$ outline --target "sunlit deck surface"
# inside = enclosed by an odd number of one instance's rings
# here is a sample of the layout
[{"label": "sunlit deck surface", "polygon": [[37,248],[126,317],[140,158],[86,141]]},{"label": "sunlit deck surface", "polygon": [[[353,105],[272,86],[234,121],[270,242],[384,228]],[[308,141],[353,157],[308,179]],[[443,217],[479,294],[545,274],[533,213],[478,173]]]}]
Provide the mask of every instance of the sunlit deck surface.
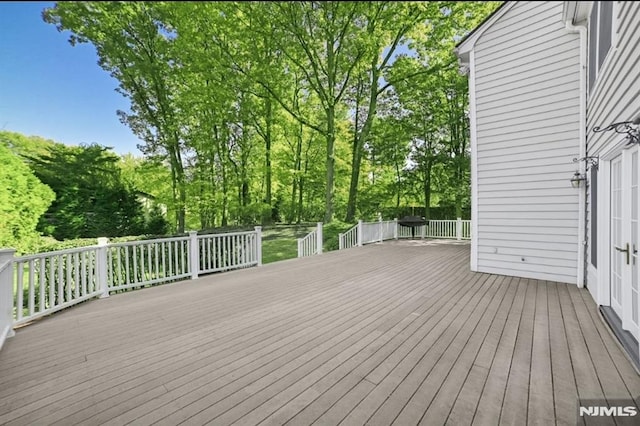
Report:
[{"label": "sunlit deck surface", "polygon": [[372,245],[161,286],[90,301],[19,329],[0,352],[0,424],[15,425],[59,424],[64,425],[164,424],[312,424],[469,424],[576,424],[578,397],[618,399],[640,396],[640,378],[603,324],[588,292],[571,285],[469,272],[469,244],[416,241],[403,241]]}]

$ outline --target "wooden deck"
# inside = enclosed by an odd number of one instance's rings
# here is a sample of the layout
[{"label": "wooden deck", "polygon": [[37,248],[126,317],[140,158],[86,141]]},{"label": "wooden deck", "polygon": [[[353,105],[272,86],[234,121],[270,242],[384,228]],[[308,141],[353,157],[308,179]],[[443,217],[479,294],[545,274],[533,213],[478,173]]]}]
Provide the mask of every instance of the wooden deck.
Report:
[{"label": "wooden deck", "polygon": [[62,425],[231,424],[354,425],[473,424],[576,424],[578,398],[626,399],[640,396],[640,379],[603,324],[588,292],[570,285],[469,272],[468,245],[404,241],[372,245],[171,284],[90,301],[19,329],[0,352],[0,425]]}]

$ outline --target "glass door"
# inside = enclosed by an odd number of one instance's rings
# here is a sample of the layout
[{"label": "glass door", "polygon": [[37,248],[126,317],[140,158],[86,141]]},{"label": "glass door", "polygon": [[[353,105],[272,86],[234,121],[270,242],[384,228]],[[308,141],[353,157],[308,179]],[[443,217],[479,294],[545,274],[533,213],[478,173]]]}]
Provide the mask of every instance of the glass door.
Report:
[{"label": "glass door", "polygon": [[611,269],[610,292],[610,299],[611,307],[621,320],[623,318],[622,295],[623,271],[623,267],[624,255],[620,252],[624,249],[623,234],[623,215],[622,160],[622,154],[611,161],[611,231]]},{"label": "glass door", "polygon": [[628,164],[628,168],[630,172],[630,196],[628,197],[630,204],[628,208],[630,214],[629,223],[629,227],[630,232],[629,239],[629,259],[628,276],[623,278],[630,283],[629,297],[630,301],[630,320],[629,329],[637,340],[640,340],[639,303],[639,268],[638,263],[639,213],[639,177],[640,173],[639,166],[639,152],[637,146],[630,154]]},{"label": "glass door", "polygon": [[640,342],[640,318],[639,258],[638,254],[640,213],[639,198],[640,194],[639,184],[640,178],[639,161],[639,150],[637,146],[622,152],[622,154],[611,161],[611,265],[610,298],[611,307],[621,320],[623,329],[628,331]]}]

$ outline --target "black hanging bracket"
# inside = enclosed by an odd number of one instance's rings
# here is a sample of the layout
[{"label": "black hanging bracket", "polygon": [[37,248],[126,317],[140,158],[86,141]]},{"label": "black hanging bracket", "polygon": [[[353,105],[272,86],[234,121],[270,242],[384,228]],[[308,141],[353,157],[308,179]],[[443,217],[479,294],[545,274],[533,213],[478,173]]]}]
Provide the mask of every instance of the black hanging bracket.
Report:
[{"label": "black hanging bracket", "polygon": [[612,131],[612,130],[619,134],[625,134],[627,139],[629,140],[629,145],[636,144],[640,144],[640,116],[631,121],[627,121],[614,123],[605,127],[598,126],[593,128],[593,132],[597,133],[599,132]]}]

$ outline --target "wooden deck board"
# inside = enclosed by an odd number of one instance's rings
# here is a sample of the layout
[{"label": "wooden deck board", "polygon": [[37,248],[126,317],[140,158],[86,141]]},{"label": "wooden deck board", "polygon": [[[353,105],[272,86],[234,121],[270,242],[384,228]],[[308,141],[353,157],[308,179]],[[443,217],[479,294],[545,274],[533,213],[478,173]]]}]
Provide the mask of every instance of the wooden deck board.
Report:
[{"label": "wooden deck board", "polygon": [[532,280],[527,286],[524,300],[524,304],[517,331],[517,336],[510,366],[500,418],[500,424],[515,425],[520,423],[527,417],[530,383],[532,342],[534,314],[536,307],[536,296],[537,290],[536,281]]},{"label": "wooden deck board", "polygon": [[458,394],[454,399],[452,408],[447,419],[446,424],[453,425],[470,425],[474,417],[468,413],[474,413],[478,404],[485,383],[499,342],[518,287],[512,283],[517,278],[509,277],[502,277],[507,287],[507,293],[499,310],[473,362],[473,364],[467,372],[467,376],[463,385]]},{"label": "wooden deck board", "polygon": [[425,241],[404,241],[384,243],[236,271],[114,295],[107,299],[89,301],[19,329],[0,352],[0,424],[15,425],[50,424],[222,424],[318,425],[403,424],[576,424],[577,398],[633,398],[640,394],[640,379],[604,325],[588,292],[570,285],[469,272],[468,245]]},{"label": "wooden deck board", "polygon": [[536,295],[531,354],[531,370],[529,382],[528,419],[528,424],[545,426],[554,422],[555,416],[553,408],[554,404],[553,391],[553,380],[551,366],[551,355],[549,331],[550,325],[548,307],[548,300],[549,284],[544,281],[538,281]]},{"label": "wooden deck board", "polygon": [[505,327],[501,336],[486,379],[478,404],[475,408],[475,412],[472,424],[486,425],[491,424],[498,424],[500,417],[510,369],[512,363],[513,353],[517,337],[517,333],[525,299],[526,287],[526,281],[521,279],[513,280],[511,285],[517,285],[517,292],[506,322]]}]

